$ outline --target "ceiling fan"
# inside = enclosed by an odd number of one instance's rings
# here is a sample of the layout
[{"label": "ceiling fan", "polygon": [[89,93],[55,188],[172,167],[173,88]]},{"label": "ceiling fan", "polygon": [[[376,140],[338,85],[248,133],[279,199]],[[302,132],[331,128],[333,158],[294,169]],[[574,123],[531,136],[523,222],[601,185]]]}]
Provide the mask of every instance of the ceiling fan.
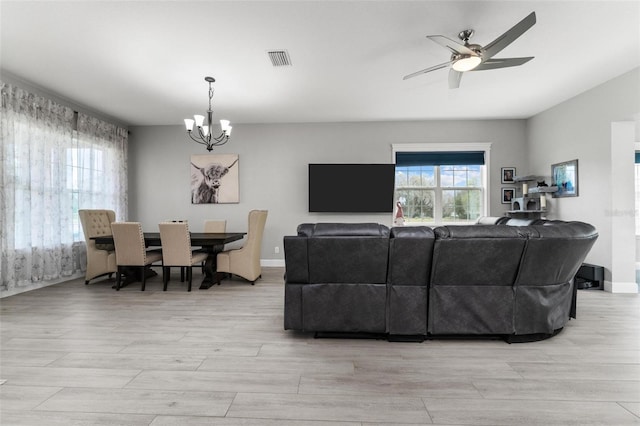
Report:
[{"label": "ceiling fan", "polygon": [[450,39],[441,35],[431,35],[426,37],[450,50],[452,54],[451,59],[447,62],[424,69],[405,76],[404,80],[436,70],[451,66],[449,73],[449,88],[454,89],[459,87],[463,72],[472,71],[486,70],[523,65],[534,57],[506,58],[494,58],[494,56],[519,37],[536,23],[536,15],[533,11],[526,17],[506,32],[487,45],[470,44],[469,39],[474,35],[474,30],[470,29],[462,31],[457,35],[464,44]]}]

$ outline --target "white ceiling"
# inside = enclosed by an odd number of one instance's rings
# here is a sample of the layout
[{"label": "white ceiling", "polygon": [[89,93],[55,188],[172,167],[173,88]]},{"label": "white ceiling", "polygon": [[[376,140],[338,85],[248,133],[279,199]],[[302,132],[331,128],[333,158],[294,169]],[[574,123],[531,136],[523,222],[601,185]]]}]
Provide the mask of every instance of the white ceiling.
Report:
[{"label": "white ceiling", "polygon": [[[1,1],[1,69],[48,91],[132,125],[173,125],[208,108],[206,75],[215,77],[214,115],[236,123],[315,122],[529,117],[640,65],[640,1],[273,1],[20,1]],[[448,90],[446,68],[404,81],[402,76],[449,60],[448,51],[424,37],[439,33],[455,40],[461,29],[475,29],[474,42],[484,46],[533,11],[537,14],[537,24],[497,56],[502,57],[536,56],[521,67],[466,73],[458,90]],[[294,66],[273,68],[266,51],[288,49]]]}]

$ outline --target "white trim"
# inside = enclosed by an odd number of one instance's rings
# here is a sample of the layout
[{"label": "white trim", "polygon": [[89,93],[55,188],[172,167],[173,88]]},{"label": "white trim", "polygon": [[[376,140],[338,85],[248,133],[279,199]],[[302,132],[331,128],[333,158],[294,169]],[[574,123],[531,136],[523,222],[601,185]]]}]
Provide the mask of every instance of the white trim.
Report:
[{"label": "white trim", "polygon": [[391,145],[391,162],[395,165],[397,152],[411,152],[415,151],[419,152],[424,151],[428,152],[447,151],[484,151],[485,155],[485,172],[483,175],[484,199],[482,216],[489,216],[491,194],[490,181],[491,170],[490,163],[490,155],[492,143],[487,142],[467,143],[399,143]]},{"label": "white trim", "polygon": [[492,143],[488,142],[479,142],[477,143],[402,143],[392,144],[393,156],[393,161],[395,164],[395,152],[427,151],[480,151],[478,150],[490,151]]},{"label": "white trim", "polygon": [[604,281],[604,291],[612,293],[616,293],[637,294],[638,292],[638,284],[634,282],[617,282],[613,283],[609,281]]},{"label": "white trim", "polygon": [[285,267],[285,263],[284,259],[261,259],[259,264],[263,267]]}]

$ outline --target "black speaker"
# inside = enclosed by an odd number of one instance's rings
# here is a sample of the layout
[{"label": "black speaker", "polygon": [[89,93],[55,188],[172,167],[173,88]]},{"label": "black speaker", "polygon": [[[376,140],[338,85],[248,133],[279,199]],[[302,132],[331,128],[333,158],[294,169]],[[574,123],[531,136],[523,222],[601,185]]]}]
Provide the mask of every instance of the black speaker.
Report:
[{"label": "black speaker", "polygon": [[591,264],[583,263],[576,274],[574,279],[577,289],[604,290],[604,268],[601,266]]}]

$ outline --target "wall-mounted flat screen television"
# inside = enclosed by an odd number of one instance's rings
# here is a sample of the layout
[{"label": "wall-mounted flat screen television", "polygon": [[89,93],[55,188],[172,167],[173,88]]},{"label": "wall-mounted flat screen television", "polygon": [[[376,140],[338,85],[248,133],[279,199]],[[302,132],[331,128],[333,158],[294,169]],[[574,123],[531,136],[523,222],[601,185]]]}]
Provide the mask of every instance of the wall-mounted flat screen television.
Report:
[{"label": "wall-mounted flat screen television", "polygon": [[393,212],[395,164],[309,164],[309,212],[358,213],[389,213]]}]

